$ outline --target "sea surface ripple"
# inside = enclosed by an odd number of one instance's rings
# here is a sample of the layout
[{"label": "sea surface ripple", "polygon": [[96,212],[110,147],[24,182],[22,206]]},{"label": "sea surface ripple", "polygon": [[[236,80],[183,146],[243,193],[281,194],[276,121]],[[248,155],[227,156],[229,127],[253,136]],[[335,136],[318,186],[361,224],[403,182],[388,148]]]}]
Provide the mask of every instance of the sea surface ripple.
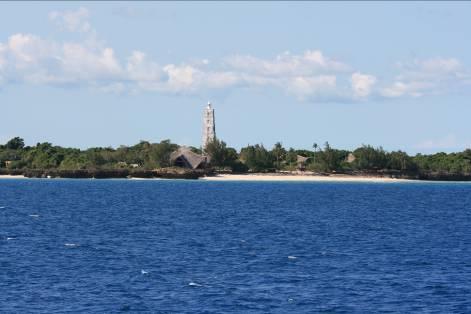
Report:
[{"label": "sea surface ripple", "polygon": [[419,183],[391,183],[210,182],[166,180],[0,180],[0,313],[333,313],[471,313],[471,184]]}]

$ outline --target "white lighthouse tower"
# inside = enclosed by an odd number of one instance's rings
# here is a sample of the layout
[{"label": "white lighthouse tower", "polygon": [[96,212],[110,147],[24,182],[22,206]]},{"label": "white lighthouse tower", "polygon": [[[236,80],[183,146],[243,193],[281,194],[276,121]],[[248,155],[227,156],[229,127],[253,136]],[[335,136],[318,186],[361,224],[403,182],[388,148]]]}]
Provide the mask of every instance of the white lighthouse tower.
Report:
[{"label": "white lighthouse tower", "polygon": [[215,127],[215,119],[214,110],[212,107],[210,102],[208,102],[208,104],[204,111],[203,120],[203,130],[202,147],[203,151],[204,151],[208,143],[212,141],[216,138]]}]

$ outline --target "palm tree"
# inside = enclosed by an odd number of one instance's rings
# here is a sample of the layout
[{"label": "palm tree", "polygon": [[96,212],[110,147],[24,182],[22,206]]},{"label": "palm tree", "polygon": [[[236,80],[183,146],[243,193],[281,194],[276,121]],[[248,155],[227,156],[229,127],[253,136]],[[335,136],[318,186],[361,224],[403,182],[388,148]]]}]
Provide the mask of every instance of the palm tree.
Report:
[{"label": "palm tree", "polygon": [[276,159],[276,165],[279,170],[280,167],[280,159],[283,158],[286,153],[286,151],[283,147],[281,143],[282,142],[277,142],[272,150],[272,152],[274,155]]},{"label": "palm tree", "polygon": [[318,144],[317,143],[313,143],[313,146],[312,146],[314,149],[313,161],[315,164],[315,153],[317,152]]}]

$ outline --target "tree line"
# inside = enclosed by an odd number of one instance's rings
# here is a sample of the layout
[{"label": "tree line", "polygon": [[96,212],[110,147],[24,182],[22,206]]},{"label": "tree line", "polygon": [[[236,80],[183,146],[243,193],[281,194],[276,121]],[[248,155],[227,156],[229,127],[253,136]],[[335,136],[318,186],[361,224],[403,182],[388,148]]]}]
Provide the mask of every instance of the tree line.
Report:
[{"label": "tree line", "polygon": [[[302,165],[305,170],[320,173],[383,172],[385,171],[414,174],[427,174],[434,173],[467,176],[471,175],[471,149],[455,153],[437,153],[428,155],[420,154],[410,156],[402,151],[386,151],[381,147],[375,147],[368,145],[364,145],[352,151],[333,148],[328,142],[321,145],[314,143],[311,150],[302,150],[291,148],[285,148],[281,143],[277,143],[271,148],[266,148],[263,144],[248,145],[238,151],[234,148],[228,147],[224,141],[216,139],[208,144],[205,151],[211,158],[211,166],[218,170],[238,172],[262,172],[291,171],[299,169],[298,155],[308,158]],[[0,168],[15,169],[49,169],[70,170],[93,169],[114,169],[127,168],[156,169],[172,166],[169,155],[180,146],[168,140],[164,140],[158,143],[152,143],[144,141],[132,146],[121,146],[117,148],[105,147],[95,147],[84,150],[56,146],[49,143],[38,143],[34,146],[26,146],[22,138],[15,137],[0,147]],[[201,148],[191,147],[194,152],[201,153]]]}]

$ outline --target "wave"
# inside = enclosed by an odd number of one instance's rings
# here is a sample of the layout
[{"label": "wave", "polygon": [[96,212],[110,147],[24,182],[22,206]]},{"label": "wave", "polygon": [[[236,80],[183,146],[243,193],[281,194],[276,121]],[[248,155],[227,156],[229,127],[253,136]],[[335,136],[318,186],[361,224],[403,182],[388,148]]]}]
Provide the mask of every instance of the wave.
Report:
[{"label": "wave", "polygon": [[199,287],[203,285],[193,282],[191,282],[187,285],[191,286],[195,286]]}]

